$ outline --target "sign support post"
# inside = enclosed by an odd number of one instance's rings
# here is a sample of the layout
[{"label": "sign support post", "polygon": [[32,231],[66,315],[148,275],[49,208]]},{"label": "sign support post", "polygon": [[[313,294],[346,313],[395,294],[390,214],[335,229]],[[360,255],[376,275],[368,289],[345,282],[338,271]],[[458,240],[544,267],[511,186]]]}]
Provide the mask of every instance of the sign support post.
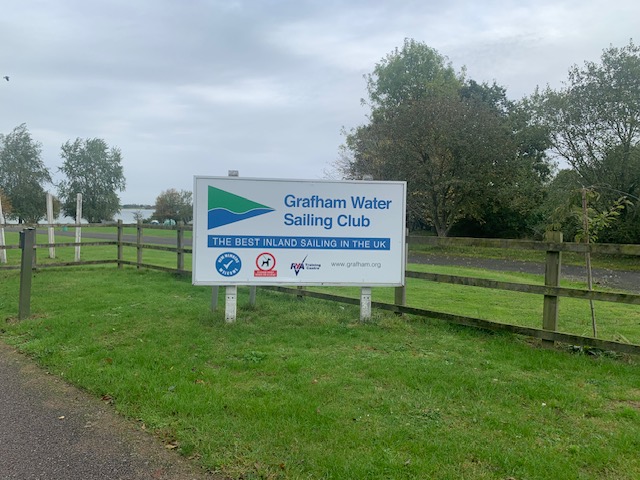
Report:
[{"label": "sign support post", "polygon": [[226,286],[225,311],[225,321],[228,323],[234,323],[236,319],[237,305],[237,285]]},{"label": "sign support post", "polygon": [[371,287],[361,287],[360,310],[360,322],[366,322],[370,320],[372,312],[371,303]]}]

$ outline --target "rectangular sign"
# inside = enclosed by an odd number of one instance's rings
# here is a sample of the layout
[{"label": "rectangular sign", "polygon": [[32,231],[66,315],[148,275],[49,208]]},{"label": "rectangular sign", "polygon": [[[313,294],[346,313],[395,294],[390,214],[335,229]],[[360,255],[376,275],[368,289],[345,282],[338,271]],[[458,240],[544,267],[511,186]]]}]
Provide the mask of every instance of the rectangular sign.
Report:
[{"label": "rectangular sign", "polygon": [[278,180],[229,177],[195,177],[194,181],[193,284],[198,285],[320,285],[399,286],[404,285],[405,253],[405,216],[406,182]]}]

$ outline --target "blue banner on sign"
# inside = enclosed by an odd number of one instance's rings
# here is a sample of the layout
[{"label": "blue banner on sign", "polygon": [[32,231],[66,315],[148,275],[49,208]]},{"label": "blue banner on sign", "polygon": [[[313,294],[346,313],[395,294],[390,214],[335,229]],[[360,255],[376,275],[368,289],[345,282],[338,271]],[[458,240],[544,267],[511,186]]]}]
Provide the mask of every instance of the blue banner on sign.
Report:
[{"label": "blue banner on sign", "polygon": [[391,238],[385,238],[337,237],[313,237],[291,236],[236,236],[208,235],[208,248],[246,248],[275,249],[279,248],[286,249],[309,249],[332,250],[365,250],[386,251],[390,250]]}]

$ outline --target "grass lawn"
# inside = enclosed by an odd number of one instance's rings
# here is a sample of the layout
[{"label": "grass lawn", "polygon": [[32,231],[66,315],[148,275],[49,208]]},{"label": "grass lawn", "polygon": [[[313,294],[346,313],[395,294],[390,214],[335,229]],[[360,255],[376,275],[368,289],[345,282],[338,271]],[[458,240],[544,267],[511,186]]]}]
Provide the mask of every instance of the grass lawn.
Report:
[{"label": "grass lawn", "polygon": [[[538,328],[542,326],[542,297],[538,295],[502,291],[476,287],[450,285],[407,278],[407,305],[414,307],[489,320]],[[640,308],[632,305],[603,302],[594,302],[599,338],[630,343],[640,344]],[[516,283],[543,284],[543,276],[511,272],[495,272],[484,269],[416,264],[409,264],[409,270],[482,278]],[[582,300],[562,298],[560,302],[558,331],[585,336],[592,336],[591,317],[589,302]],[[143,263],[171,268],[177,268],[176,253],[146,248],[143,252]],[[81,253],[81,260],[115,260],[117,249],[115,245],[83,247]],[[56,259],[48,259],[48,249],[38,249],[37,264],[42,265],[60,262],[74,262],[75,247],[56,247]],[[373,290],[373,300],[394,303],[393,288],[379,288]],[[335,294],[355,297],[359,296],[359,288],[323,288]],[[123,247],[123,260],[135,262],[138,256],[135,247]],[[7,250],[9,265],[20,265],[20,249]],[[543,261],[543,253],[531,251],[515,251],[502,251],[503,255],[528,254],[530,260],[535,260],[538,254]],[[562,286],[577,288],[587,288],[584,284],[562,280]],[[18,233],[7,233],[7,244],[18,244]],[[469,255],[477,249],[451,249],[454,254]],[[187,270],[191,269],[192,254],[185,254],[184,264]],[[482,249],[481,256],[492,257],[498,249]],[[36,237],[36,243],[47,243],[47,236],[41,234]],[[82,242],[99,242],[99,240],[84,237]],[[175,234],[172,230],[155,230],[151,233],[160,232]],[[96,231],[104,231],[106,227],[94,227]],[[625,256],[615,261],[626,263]],[[72,238],[58,237],[64,241],[72,241]]]},{"label": "grass lawn", "polygon": [[[45,265],[54,263],[73,262],[75,258],[75,247],[55,247],[55,259],[49,258],[49,250],[45,248],[37,249],[37,265]],[[93,246],[81,247],[81,261],[106,260],[115,260],[117,256],[117,245],[106,245],[104,246]],[[173,268],[177,267],[176,253],[149,249],[143,249],[143,263]],[[7,250],[8,265],[20,265],[21,253],[19,249]],[[137,251],[135,247],[123,247],[123,259],[129,261],[137,261]],[[19,236],[18,232],[6,232],[6,245],[17,245]],[[56,236],[56,243],[72,243],[76,240],[71,237]],[[36,244],[48,244],[48,236],[44,234],[37,234],[36,239]],[[97,239],[84,236],[81,243],[95,243],[106,242],[106,240]],[[190,269],[192,259],[191,254],[185,254],[185,268]],[[176,235],[175,231],[165,230],[154,230],[154,237],[156,232],[170,233],[173,239]],[[148,237],[145,232],[144,243],[154,244],[153,237]],[[96,231],[106,233],[107,227],[94,227]],[[116,233],[114,228],[112,233]]]},{"label": "grass lawn", "polygon": [[[166,228],[155,226],[143,225],[143,236],[145,237],[177,238],[177,234],[176,227],[170,228]],[[117,235],[117,227],[113,226],[105,227],[97,226],[99,227],[83,227],[81,231],[88,233],[102,233]],[[123,234],[128,235],[137,235],[137,228],[132,226],[127,227],[123,227]],[[184,230],[184,239],[192,239],[192,230]]]},{"label": "grass lawn", "polygon": [[[112,403],[117,410],[206,468],[235,478],[500,479],[640,479],[640,370],[637,358],[583,355],[539,348],[536,343],[513,335],[488,333],[421,318],[375,312],[372,323],[359,324],[357,307],[259,290],[257,307],[248,307],[248,290],[240,288],[238,322],[226,325],[223,311],[209,312],[210,288],[193,287],[188,280],[160,272],[104,267],[44,270],[33,277],[32,319],[17,323],[11,319],[17,310],[18,271],[0,271],[0,338],[29,354],[50,371]],[[435,296],[428,282],[420,282],[415,297]]]},{"label": "grass lawn", "polygon": [[[408,306],[499,322],[537,328],[542,328],[542,319],[543,297],[540,295],[424,281],[419,279],[407,278],[407,287],[406,301]],[[640,344],[640,307],[636,305],[596,301],[594,305],[598,331],[598,338],[636,344]],[[408,270],[468,277],[473,277],[506,282],[542,285],[544,276],[514,272],[498,272],[475,268],[409,264]],[[558,331],[585,336],[592,336],[591,317],[589,301],[569,298],[561,298],[559,302]],[[394,290],[390,288],[377,288],[372,291],[372,300],[394,304]],[[360,294],[359,288],[344,288],[312,287],[317,290],[327,291],[333,294],[358,298]],[[560,285],[571,288],[586,288],[585,284],[563,280]]]}]

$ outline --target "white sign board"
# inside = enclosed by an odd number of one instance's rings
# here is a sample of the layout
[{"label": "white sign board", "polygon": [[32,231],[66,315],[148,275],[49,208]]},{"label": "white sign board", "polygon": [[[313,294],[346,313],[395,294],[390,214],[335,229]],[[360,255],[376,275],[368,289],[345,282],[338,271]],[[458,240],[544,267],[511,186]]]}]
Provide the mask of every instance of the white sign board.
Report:
[{"label": "white sign board", "polygon": [[194,180],[193,279],[194,285],[323,285],[400,286],[404,284],[405,253],[405,210],[406,182],[283,180],[196,176]]}]

